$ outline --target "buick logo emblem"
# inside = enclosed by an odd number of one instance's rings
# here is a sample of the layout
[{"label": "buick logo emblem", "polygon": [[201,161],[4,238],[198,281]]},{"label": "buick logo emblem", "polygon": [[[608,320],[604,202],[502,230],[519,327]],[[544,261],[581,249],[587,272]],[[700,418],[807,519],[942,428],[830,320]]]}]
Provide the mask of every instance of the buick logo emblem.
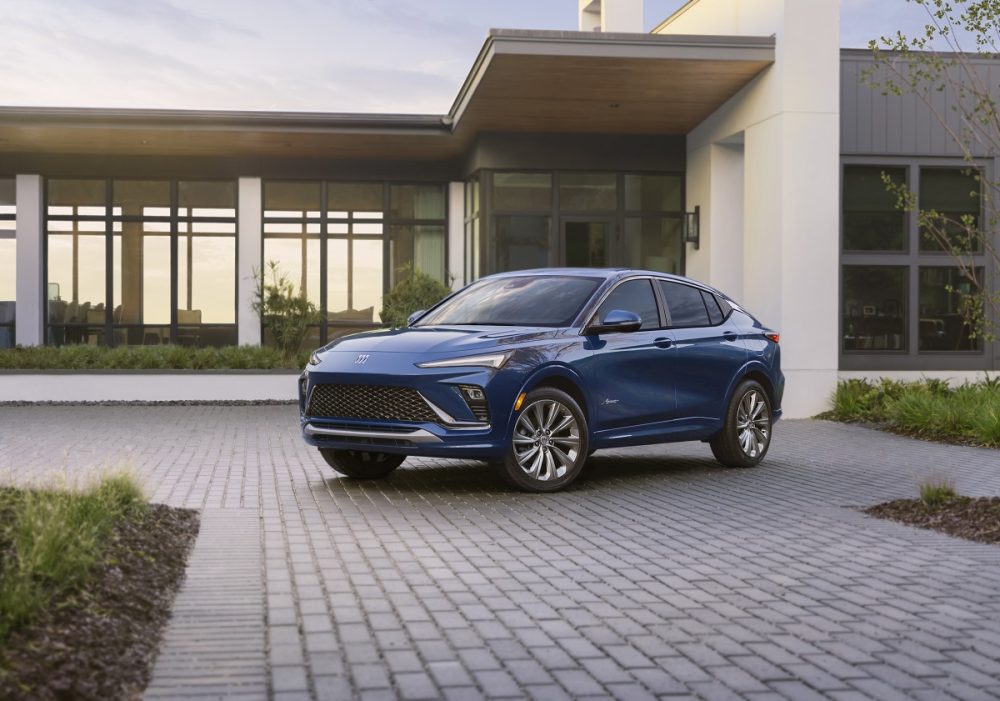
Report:
[{"label": "buick logo emblem", "polygon": [[369,354],[359,354],[355,360],[355,364],[359,365],[363,365],[369,360],[370,356]]}]

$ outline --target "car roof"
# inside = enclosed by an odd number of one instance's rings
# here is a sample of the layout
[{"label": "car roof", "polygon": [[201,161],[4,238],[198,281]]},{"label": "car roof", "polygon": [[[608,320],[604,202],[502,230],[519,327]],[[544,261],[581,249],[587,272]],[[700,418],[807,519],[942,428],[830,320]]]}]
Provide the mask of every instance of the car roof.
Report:
[{"label": "car roof", "polygon": [[550,275],[598,278],[606,280],[617,279],[633,276],[649,276],[680,281],[720,294],[725,298],[726,295],[705,284],[693,279],[678,275],[656,271],[628,268],[573,268],[569,267],[557,268],[542,268],[521,270],[494,274],[480,279],[494,278],[519,277]]}]

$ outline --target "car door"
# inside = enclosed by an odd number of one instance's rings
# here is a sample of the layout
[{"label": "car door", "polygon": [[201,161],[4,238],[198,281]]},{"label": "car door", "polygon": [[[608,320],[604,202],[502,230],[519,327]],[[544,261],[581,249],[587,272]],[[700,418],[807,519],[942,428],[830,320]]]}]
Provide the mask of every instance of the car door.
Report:
[{"label": "car door", "polygon": [[671,343],[662,328],[662,320],[652,280],[648,278],[632,278],[619,283],[598,307],[595,317],[602,320],[613,310],[629,311],[639,315],[643,322],[639,331],[592,334],[586,340],[593,352],[587,363],[588,382],[593,389],[595,426],[597,431],[638,425],[667,420],[674,411],[674,390],[669,369],[672,355]]},{"label": "car door", "polygon": [[725,413],[727,392],[735,376],[747,363],[748,353],[739,331],[724,315],[714,295],[697,287],[677,281],[660,279],[657,283],[666,308],[670,336],[675,343],[672,370],[676,393],[675,419],[721,419]]}]

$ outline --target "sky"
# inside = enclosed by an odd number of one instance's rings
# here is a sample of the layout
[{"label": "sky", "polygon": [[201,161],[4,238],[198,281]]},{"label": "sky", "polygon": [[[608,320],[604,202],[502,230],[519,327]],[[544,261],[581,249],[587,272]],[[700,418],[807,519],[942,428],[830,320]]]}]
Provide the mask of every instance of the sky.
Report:
[{"label": "sky", "polygon": [[[577,0],[210,0],[0,0],[0,24],[3,28],[3,48],[0,52],[0,105],[223,109],[339,112],[446,113],[491,27],[566,30],[577,29]],[[863,47],[877,35],[922,27],[922,10],[903,0],[841,0],[841,46]],[[684,0],[645,0],[646,29],[653,27],[682,4]]]}]

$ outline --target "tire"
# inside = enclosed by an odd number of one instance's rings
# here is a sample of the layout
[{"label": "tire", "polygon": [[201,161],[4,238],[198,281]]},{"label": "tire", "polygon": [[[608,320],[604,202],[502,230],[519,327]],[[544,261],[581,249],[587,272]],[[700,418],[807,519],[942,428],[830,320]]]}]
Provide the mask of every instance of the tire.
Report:
[{"label": "tire", "polygon": [[771,403],[766,391],[759,383],[753,380],[745,380],[738,385],[727,408],[722,430],[709,441],[714,457],[724,466],[734,468],[746,468],[753,467],[760,463],[767,454],[773,433]]},{"label": "tire", "polygon": [[322,456],[333,469],[342,474],[355,479],[364,480],[380,479],[385,477],[398,467],[405,460],[405,456],[384,453],[348,450],[328,449],[319,449]]},{"label": "tire", "polygon": [[567,486],[578,477],[587,459],[589,450],[588,429],[585,417],[580,407],[569,394],[553,388],[541,388],[527,393],[521,410],[516,415],[511,441],[503,461],[496,466],[507,482],[520,491],[539,493],[554,492]]}]

